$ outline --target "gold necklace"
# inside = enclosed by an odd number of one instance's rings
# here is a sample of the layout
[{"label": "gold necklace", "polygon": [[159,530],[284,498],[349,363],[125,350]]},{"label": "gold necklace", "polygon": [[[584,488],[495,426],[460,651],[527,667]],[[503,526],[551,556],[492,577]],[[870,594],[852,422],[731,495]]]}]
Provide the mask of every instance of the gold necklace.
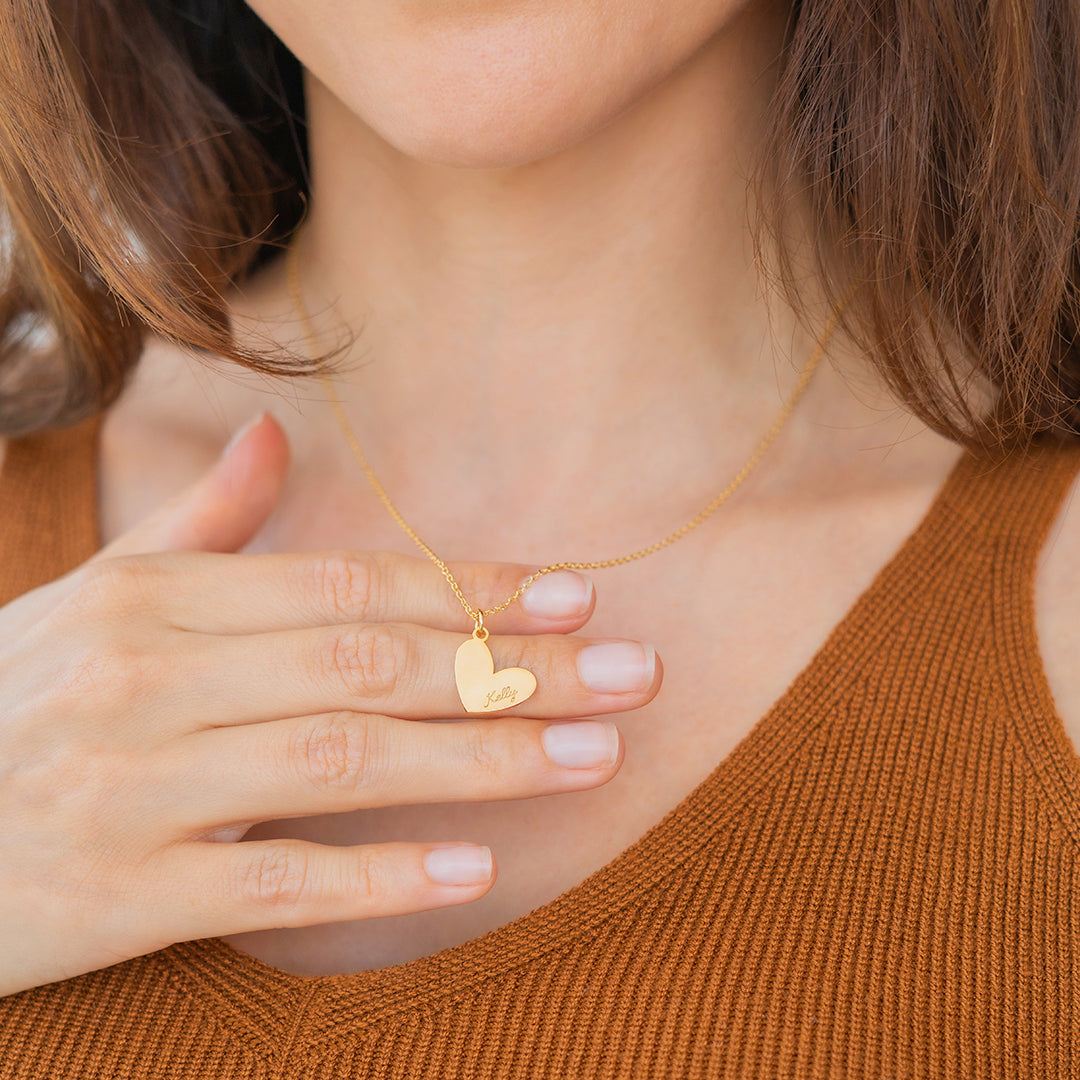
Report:
[{"label": "gold necklace", "polygon": [[[470,605],[447,565],[416,533],[403,518],[375,476],[349,424],[332,382],[323,370],[318,371],[345,438],[377,495],[396,522],[439,568],[468,615],[475,623],[471,637],[460,645],[455,656],[455,681],[463,707],[470,713],[495,712],[521,703],[535,692],[537,684],[533,673],[523,668],[494,669],[494,661],[487,645],[488,631],[484,625],[484,617],[502,611],[519,598],[536,579],[555,570],[590,570],[620,565],[645,557],[677,541],[699,525],[733,494],[765,453],[801,397],[822,355],[844,305],[842,300],[831,315],[819,340],[788,401],[751,456],[728,486],[691,520],[663,539],[629,554],[605,560],[560,562],[543,567],[526,578],[508,598],[496,606],[484,609]],[[317,356],[316,337],[301,287],[296,243],[289,245],[286,255],[288,286],[294,309],[304,331],[310,356]]]}]

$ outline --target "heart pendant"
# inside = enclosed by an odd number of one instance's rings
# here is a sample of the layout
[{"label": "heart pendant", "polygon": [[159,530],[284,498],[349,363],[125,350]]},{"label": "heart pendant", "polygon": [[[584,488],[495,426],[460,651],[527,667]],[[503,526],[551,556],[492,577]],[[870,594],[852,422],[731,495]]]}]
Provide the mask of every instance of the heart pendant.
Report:
[{"label": "heart pendant", "polygon": [[537,684],[535,676],[527,669],[516,667],[495,671],[493,657],[484,640],[474,636],[459,645],[455,658],[455,676],[459,696],[466,711],[472,713],[484,713],[498,711],[520,703],[530,697],[535,691]]}]

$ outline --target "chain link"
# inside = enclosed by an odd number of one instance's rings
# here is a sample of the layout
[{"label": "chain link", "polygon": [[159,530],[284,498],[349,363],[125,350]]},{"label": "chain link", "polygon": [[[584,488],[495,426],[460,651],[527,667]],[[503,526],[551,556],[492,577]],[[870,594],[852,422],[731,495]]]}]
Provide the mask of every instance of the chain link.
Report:
[{"label": "chain link", "polygon": [[[763,456],[787,420],[807,386],[843,309],[842,301],[832,313],[789,399],[751,456],[724,490],[688,522],[664,538],[648,546],[619,557],[592,561],[564,561],[548,565],[529,575],[508,598],[498,605],[484,609],[471,606],[447,565],[421,538],[403,518],[374,474],[349,423],[332,381],[322,369],[318,371],[345,438],[377,495],[399,526],[438,567],[466,612],[476,624],[475,634],[488,635],[483,626],[484,617],[503,611],[521,596],[531,584],[544,575],[557,570],[592,570],[622,565],[648,556],[674,543],[702,523],[736,491]],[[316,335],[302,292],[296,246],[293,242],[286,251],[288,284],[294,309],[304,330],[310,356],[316,356]]]}]

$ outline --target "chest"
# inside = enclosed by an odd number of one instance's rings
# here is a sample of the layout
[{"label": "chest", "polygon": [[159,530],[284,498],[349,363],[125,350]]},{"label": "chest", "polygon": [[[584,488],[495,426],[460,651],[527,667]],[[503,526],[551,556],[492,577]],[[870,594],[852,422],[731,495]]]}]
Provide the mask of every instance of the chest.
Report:
[{"label": "chest", "polygon": [[[494,854],[499,877],[488,894],[469,904],[377,920],[268,931],[230,938],[232,944],[279,968],[307,974],[363,970],[398,964],[468,941],[551,901],[617,857],[690,794],[749,733],[807,664],[926,511],[937,487],[927,483],[888,493],[877,500],[823,501],[800,507],[749,500],[670,548],[632,564],[594,572],[598,606],[583,635],[632,637],[655,644],[666,674],[658,697],[642,710],[614,715],[626,745],[625,764],[609,784],[589,791],[496,803],[469,802],[376,808],[354,813],[263,822],[248,835],[263,838],[289,836],[338,846],[393,841],[459,840],[487,844]],[[248,551],[316,550],[347,546],[416,552],[379,505],[362,489],[325,479],[294,483]],[[153,508],[154,476],[132,477],[132,456],[114,473],[105,459],[100,480],[110,530],[120,533]],[[553,558],[576,557],[574,552],[554,551]]]},{"label": "chest", "polygon": [[[644,708],[610,717],[620,728],[626,748],[623,766],[614,779],[600,789],[521,800],[382,807],[353,813],[262,823],[249,835],[260,838],[288,836],[323,843],[351,845],[400,841],[470,841],[490,846],[498,869],[498,881],[486,895],[469,904],[371,921],[263,932],[235,937],[231,943],[279,967],[304,974],[351,971],[395,965],[471,940],[556,898],[618,856],[692,792],[756,724],[806,663],[873,574],[873,564],[843,584],[788,557],[778,523],[765,516],[732,516],[723,526],[638,563],[594,572],[598,607],[583,636],[629,636],[653,643],[664,661],[665,679],[657,698]],[[331,547],[342,541],[334,526],[313,530],[314,514],[283,516],[280,532],[263,535],[257,543],[284,550]],[[804,522],[803,549],[816,552],[822,568],[832,559],[835,539],[831,524]],[[408,541],[381,523],[353,533],[355,543],[410,552]]]},{"label": "chest", "polygon": [[[863,593],[923,519],[958,455],[958,448],[942,440],[937,456],[925,454],[909,476],[886,484],[859,472],[802,485],[799,491],[768,499],[748,486],[704,525],[676,544],[638,562],[595,572],[597,610],[581,634],[637,638],[654,644],[664,664],[664,682],[656,698],[642,709],[613,717],[627,746],[623,767],[606,786],[588,791],[500,803],[461,802],[418,806],[388,806],[361,812],[261,823],[251,836],[290,836],[340,845],[403,840],[462,840],[490,845],[498,868],[498,880],[487,894],[473,903],[377,920],[270,931],[231,938],[233,944],[280,968],[307,974],[362,970],[398,964],[471,940],[551,901],[617,857],[688,796],[739,745],[814,658]],[[303,468],[302,461],[266,526],[247,547],[252,551],[364,548],[419,554],[359,478]],[[105,542],[127,529],[206,467],[206,453],[188,452],[182,441],[166,463],[141,451],[137,425],[126,425],[114,424],[102,462],[100,484]],[[445,557],[518,559],[540,563],[585,555],[563,549],[556,534],[526,553],[501,544],[498,535],[486,531],[473,551],[464,532],[450,540],[437,528]],[[437,492],[424,492],[423,507],[432,520],[452,521]],[[653,539],[665,534],[671,521],[648,522]],[[1049,604],[1059,621],[1067,607]]]}]

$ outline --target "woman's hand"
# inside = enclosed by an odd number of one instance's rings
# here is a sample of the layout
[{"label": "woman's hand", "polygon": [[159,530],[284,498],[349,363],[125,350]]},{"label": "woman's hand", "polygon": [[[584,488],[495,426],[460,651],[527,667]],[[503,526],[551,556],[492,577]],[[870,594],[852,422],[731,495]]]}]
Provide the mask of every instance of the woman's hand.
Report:
[{"label": "woman's hand", "polygon": [[[417,721],[465,717],[454,686],[454,653],[471,628],[456,598],[430,560],[390,553],[236,554],[274,507],[289,460],[279,425],[264,420],[246,433],[195,486],[79,568],[0,610],[0,995],[66,978],[189,939],[261,929],[404,913],[475,900],[492,886],[487,848],[414,842],[340,847],[290,840],[236,842],[254,822],[396,804],[512,799],[597,787],[615,775],[623,754],[612,726],[586,720],[576,744],[562,718],[636,708],[655,696],[661,675],[650,651],[632,642],[600,644],[566,635],[590,618],[593,592],[578,575],[549,574],[491,623],[495,667],[523,666],[537,674],[539,687],[514,716],[492,715],[450,723]],[[487,607],[503,600],[534,567],[458,563],[452,569],[471,602]]]}]

